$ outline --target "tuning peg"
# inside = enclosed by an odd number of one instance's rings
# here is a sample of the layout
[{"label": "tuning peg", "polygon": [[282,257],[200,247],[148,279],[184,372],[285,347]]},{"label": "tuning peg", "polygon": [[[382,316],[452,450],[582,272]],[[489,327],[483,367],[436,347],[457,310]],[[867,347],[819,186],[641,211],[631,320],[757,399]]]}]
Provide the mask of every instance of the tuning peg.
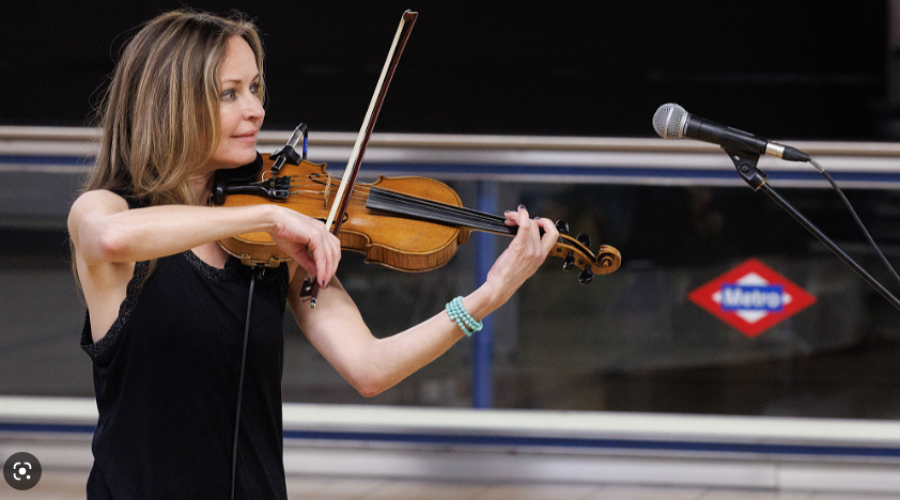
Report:
[{"label": "tuning peg", "polygon": [[581,233],[576,236],[576,240],[583,244],[584,246],[589,248],[591,245],[591,240],[589,236],[587,234]]},{"label": "tuning peg", "polygon": [[559,233],[564,235],[568,234],[570,229],[568,224],[565,220],[559,219],[561,220],[556,221],[555,225]]},{"label": "tuning peg", "polygon": [[563,265],[563,269],[567,271],[571,269],[574,265],[575,260],[573,252],[570,251],[566,257],[565,257]]},{"label": "tuning peg", "polygon": [[585,285],[589,284],[592,280],[593,274],[589,267],[586,267],[579,276],[579,282]]}]

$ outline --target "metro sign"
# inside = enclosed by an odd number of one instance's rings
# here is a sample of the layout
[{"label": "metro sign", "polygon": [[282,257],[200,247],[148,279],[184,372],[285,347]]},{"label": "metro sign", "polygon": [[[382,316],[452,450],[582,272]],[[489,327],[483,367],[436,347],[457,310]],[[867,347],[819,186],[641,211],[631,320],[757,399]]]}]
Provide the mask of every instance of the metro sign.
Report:
[{"label": "metro sign", "polygon": [[749,337],[754,337],[766,330],[815,303],[815,297],[755,259],[751,259],[687,295],[690,300]]}]

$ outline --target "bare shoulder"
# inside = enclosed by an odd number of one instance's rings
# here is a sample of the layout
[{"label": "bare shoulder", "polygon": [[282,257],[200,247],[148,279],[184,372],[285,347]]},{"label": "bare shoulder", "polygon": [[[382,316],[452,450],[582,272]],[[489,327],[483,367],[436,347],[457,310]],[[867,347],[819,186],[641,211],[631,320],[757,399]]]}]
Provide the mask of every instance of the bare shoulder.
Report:
[{"label": "bare shoulder", "polygon": [[104,190],[87,191],[79,196],[71,207],[68,219],[69,234],[75,246],[74,258],[80,285],[90,312],[92,336],[95,342],[103,338],[118,315],[120,305],[125,298],[127,285],[134,275],[135,262],[111,262],[99,257],[103,253],[97,249],[101,247],[102,229],[105,219],[115,214],[128,210],[128,204],[124,198],[110,191]]},{"label": "bare shoulder", "polygon": [[124,211],[128,209],[128,205],[125,199],[121,196],[108,190],[93,190],[84,192],[75,200],[70,211],[70,216],[98,210],[112,212]]},{"label": "bare shoulder", "polygon": [[67,222],[68,230],[77,246],[78,240],[78,231],[81,224],[86,218],[97,215],[108,215],[124,211],[128,209],[128,205],[125,199],[119,195],[107,190],[92,190],[81,194],[75,201],[70,210]]}]

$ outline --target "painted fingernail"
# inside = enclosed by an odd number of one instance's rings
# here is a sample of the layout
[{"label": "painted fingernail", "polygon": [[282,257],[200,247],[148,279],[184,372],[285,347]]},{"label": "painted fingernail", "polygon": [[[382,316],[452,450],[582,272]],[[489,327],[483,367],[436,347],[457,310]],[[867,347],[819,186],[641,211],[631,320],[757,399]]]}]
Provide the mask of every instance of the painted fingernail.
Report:
[{"label": "painted fingernail", "polygon": [[534,217],[534,220],[538,220],[541,218],[539,217]]},{"label": "painted fingernail", "polygon": [[518,208],[521,210],[521,209],[525,209],[525,208],[524,204],[520,204]]},{"label": "painted fingernail", "polygon": [[508,214],[513,212],[510,210],[506,210],[505,213]]}]

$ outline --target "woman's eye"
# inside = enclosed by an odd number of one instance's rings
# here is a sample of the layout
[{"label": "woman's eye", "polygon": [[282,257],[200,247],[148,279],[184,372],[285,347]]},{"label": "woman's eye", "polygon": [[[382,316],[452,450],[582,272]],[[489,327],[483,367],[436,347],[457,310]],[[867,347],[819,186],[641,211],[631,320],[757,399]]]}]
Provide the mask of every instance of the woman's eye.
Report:
[{"label": "woman's eye", "polygon": [[249,89],[252,94],[257,96],[258,97],[260,93],[261,89],[259,83],[254,83],[252,84],[251,84]]},{"label": "woman's eye", "polygon": [[222,92],[221,96],[222,100],[226,101],[233,100],[235,96],[235,91],[232,89],[230,89],[223,92]]}]

